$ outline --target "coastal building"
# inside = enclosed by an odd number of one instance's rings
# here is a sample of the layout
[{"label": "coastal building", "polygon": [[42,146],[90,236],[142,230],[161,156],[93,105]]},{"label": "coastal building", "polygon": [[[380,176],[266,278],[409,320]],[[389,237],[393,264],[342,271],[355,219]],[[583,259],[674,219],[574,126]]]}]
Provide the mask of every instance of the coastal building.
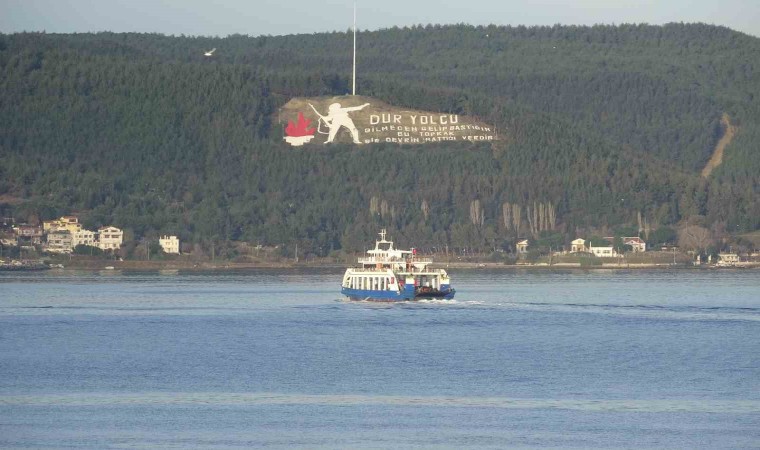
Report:
[{"label": "coastal building", "polygon": [[33,246],[42,244],[43,232],[43,228],[38,226],[26,225],[20,225],[12,227],[16,236],[18,246]]},{"label": "coastal building", "polygon": [[517,242],[516,247],[516,251],[518,255],[524,255],[528,253],[528,250],[529,242],[526,238],[525,240],[521,240]]},{"label": "coastal building", "polygon": [[646,252],[646,242],[639,237],[624,237],[623,239],[624,245],[630,245],[634,253],[642,252]]},{"label": "coastal building", "polygon": [[607,246],[590,246],[588,251],[598,257],[613,257],[617,256],[617,252],[614,249],[612,245]]},{"label": "coastal building", "polygon": [[72,249],[78,245],[96,246],[96,233],[92,231],[84,229],[80,229],[82,230],[72,233]]},{"label": "coastal building", "polygon": [[739,258],[738,254],[734,253],[719,253],[717,265],[722,266],[731,266],[735,265],[739,262]]},{"label": "coastal building", "polygon": [[[632,237],[620,237],[624,245],[628,245],[632,247],[632,252],[636,253],[641,252],[646,252],[646,242],[636,235]],[[610,242],[615,242],[615,237],[606,237],[602,238]]]},{"label": "coastal building", "polygon": [[66,230],[73,234],[77,232],[82,230],[82,226],[79,222],[77,217],[73,216],[62,216],[61,218],[53,220],[47,221],[43,221],[43,232],[48,233],[52,231],[61,230]]},{"label": "coastal building", "polygon": [[16,236],[11,234],[9,235],[0,233],[0,245],[8,247],[11,246],[15,246],[17,245],[17,241]]},{"label": "coastal building", "polygon": [[47,233],[47,242],[45,248],[48,252],[55,253],[71,253],[73,248],[72,241],[72,235],[69,231],[64,229],[65,230],[54,230]]},{"label": "coastal building", "polygon": [[123,240],[123,231],[120,229],[113,226],[108,226],[99,228],[98,233],[97,246],[103,250],[117,250],[121,247]]},{"label": "coastal building", "polygon": [[177,236],[171,235],[173,236],[163,236],[159,239],[159,243],[165,253],[170,254],[180,254],[180,249],[179,251],[180,245],[179,240]]},{"label": "coastal building", "polygon": [[581,238],[580,238],[573,240],[571,243],[571,253],[584,252],[588,251],[586,249],[585,240]]}]

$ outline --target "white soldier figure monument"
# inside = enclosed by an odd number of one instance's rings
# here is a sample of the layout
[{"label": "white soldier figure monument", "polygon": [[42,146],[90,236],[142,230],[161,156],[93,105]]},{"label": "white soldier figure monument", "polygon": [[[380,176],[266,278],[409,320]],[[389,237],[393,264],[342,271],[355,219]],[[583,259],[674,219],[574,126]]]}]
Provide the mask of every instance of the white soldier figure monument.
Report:
[{"label": "white soldier figure monument", "polygon": [[322,116],[312,104],[308,104],[320,118],[320,119],[329,129],[328,137],[324,144],[332,143],[341,127],[348,129],[355,144],[361,144],[358,130],[348,113],[361,110],[370,105],[370,103],[366,103],[362,105],[353,107],[342,107],[340,103],[333,103],[329,106],[327,116]]}]

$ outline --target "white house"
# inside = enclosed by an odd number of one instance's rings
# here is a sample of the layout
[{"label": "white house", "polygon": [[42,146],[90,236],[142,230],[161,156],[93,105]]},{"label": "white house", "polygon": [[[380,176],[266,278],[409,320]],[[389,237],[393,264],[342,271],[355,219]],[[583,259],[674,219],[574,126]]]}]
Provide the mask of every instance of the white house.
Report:
[{"label": "white house", "polygon": [[[624,245],[629,245],[632,247],[632,251],[636,253],[639,252],[646,252],[646,242],[636,235],[632,237],[620,237]],[[609,242],[614,242],[615,238],[613,237],[605,237],[603,238]]]},{"label": "white house", "polygon": [[123,240],[123,231],[113,226],[99,228],[98,235],[97,246],[103,250],[116,250],[121,247]]},{"label": "white house", "polygon": [[172,235],[173,236],[163,236],[159,239],[159,243],[165,253],[170,254],[180,254],[180,249],[179,251],[180,245],[179,240],[176,236]]},{"label": "white house", "polygon": [[588,251],[598,257],[613,257],[618,256],[614,249],[612,245],[607,246],[598,246],[600,247],[590,246]]},{"label": "white house", "polygon": [[528,252],[529,241],[526,239],[518,242],[517,242],[516,246],[516,250],[519,256],[520,255],[527,254]]},{"label": "white house", "polygon": [[631,245],[633,253],[642,252],[646,252],[646,242],[639,237],[623,237],[623,241],[625,245]]},{"label": "white house", "polygon": [[76,247],[78,245],[96,246],[96,233],[92,231],[84,229],[80,230],[72,233],[72,247]]},{"label": "white house", "polygon": [[717,265],[722,266],[731,266],[735,265],[739,262],[739,258],[738,254],[734,253],[719,253]]},{"label": "white house", "polygon": [[46,251],[53,253],[71,253],[73,248],[72,241],[72,234],[67,230],[52,230],[47,235]]},{"label": "white house", "polygon": [[571,251],[572,253],[581,252],[586,252],[585,240],[581,238],[580,238],[573,240],[571,243]]}]

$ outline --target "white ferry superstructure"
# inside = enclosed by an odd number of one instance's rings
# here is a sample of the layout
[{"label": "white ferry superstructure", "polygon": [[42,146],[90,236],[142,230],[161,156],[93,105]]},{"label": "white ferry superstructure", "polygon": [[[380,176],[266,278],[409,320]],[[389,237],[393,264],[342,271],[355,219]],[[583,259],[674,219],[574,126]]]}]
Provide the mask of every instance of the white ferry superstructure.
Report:
[{"label": "white ferry superstructure", "polygon": [[386,240],[386,231],[384,228],[379,234],[381,239],[376,241],[375,248],[366,252],[368,256],[359,258],[357,267],[347,268],[343,278],[341,293],[353,300],[401,301],[425,298],[453,299],[456,291],[451,286],[450,279],[445,269],[431,269],[432,259],[417,258],[415,250],[401,250],[393,248],[393,242]]}]

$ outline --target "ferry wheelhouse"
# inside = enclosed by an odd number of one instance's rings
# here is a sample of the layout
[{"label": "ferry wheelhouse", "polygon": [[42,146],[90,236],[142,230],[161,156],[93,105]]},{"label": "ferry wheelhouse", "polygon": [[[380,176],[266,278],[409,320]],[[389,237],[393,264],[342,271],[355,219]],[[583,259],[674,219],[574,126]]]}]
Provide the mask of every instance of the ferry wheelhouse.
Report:
[{"label": "ferry wheelhouse", "polygon": [[359,258],[357,267],[347,269],[343,278],[341,292],[352,300],[400,301],[427,298],[453,299],[456,290],[451,287],[449,276],[444,269],[431,269],[432,259],[417,258],[415,250],[401,250],[393,248],[393,242],[386,240],[386,230],[384,229],[379,233],[380,239],[376,241],[375,248],[366,252],[368,256]]}]

